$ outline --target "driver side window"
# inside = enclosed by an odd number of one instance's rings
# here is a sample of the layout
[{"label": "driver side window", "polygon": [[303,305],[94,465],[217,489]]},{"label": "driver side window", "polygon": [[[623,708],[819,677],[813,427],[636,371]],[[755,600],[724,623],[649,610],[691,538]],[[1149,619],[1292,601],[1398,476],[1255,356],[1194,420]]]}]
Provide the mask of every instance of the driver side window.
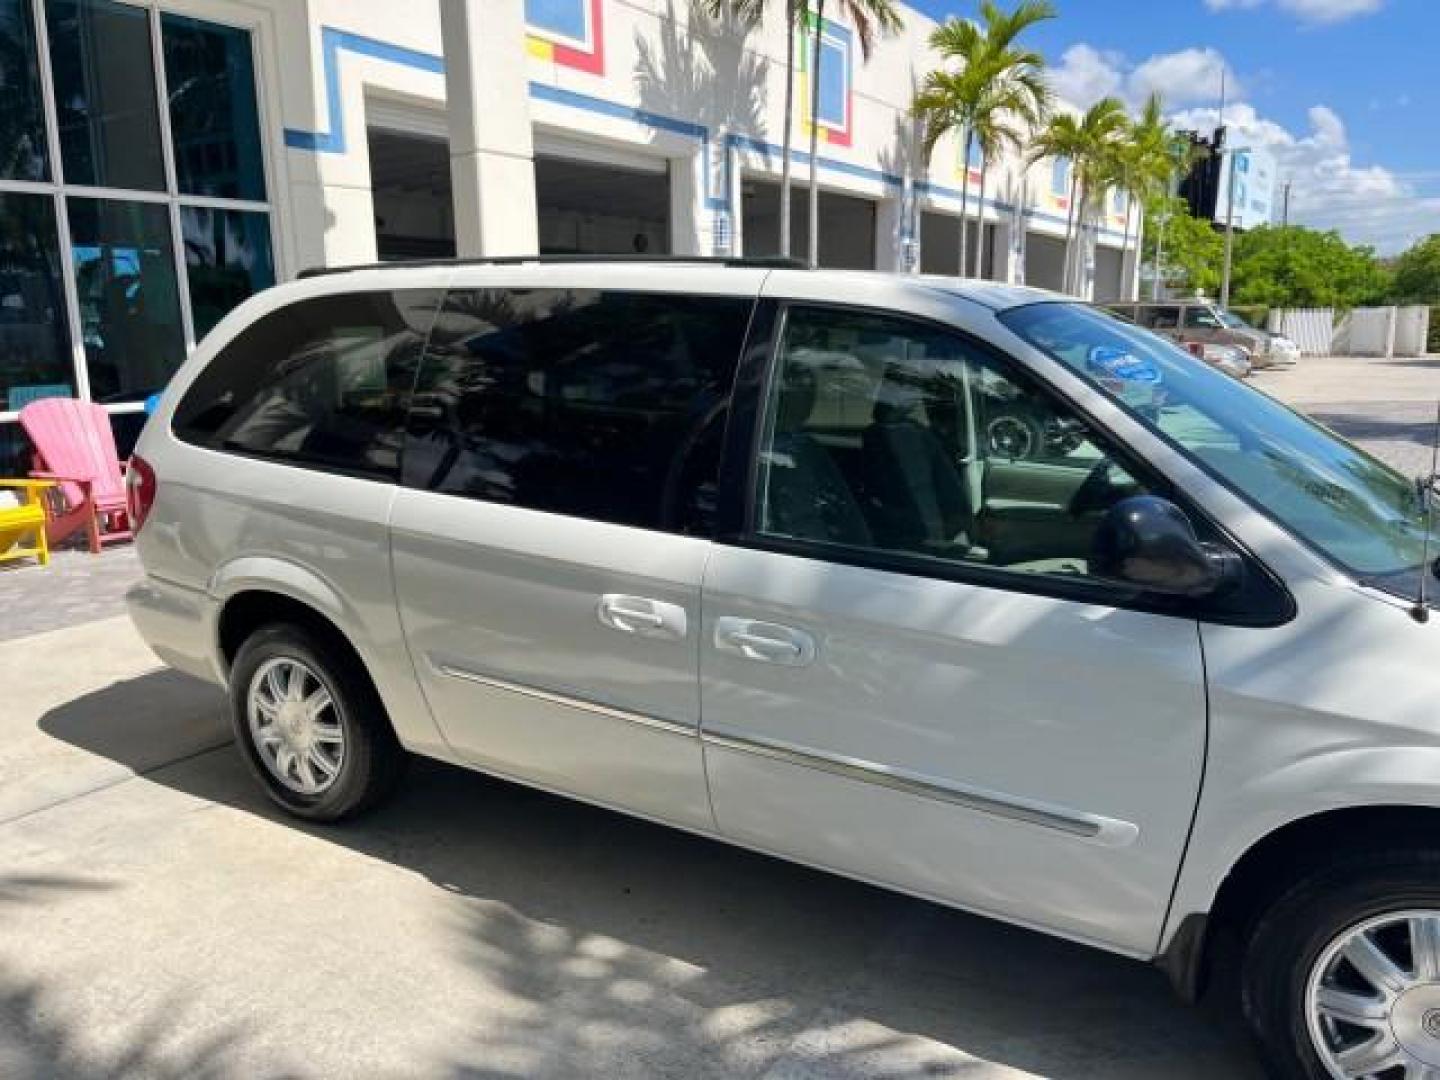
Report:
[{"label": "driver side window", "polygon": [[1096,526],[1110,505],[1143,490],[1078,416],[986,350],[955,334],[907,319],[837,309],[792,307],[787,314],[766,401],[757,486],[756,529],[762,535],[1032,573],[1085,577]]}]

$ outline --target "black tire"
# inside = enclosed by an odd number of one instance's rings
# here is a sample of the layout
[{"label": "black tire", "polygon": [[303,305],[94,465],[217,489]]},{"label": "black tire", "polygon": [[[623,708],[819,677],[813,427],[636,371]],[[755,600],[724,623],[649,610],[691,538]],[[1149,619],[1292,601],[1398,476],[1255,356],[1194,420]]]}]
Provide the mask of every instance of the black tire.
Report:
[{"label": "black tire", "polygon": [[[249,768],[273,801],[295,816],[314,821],[331,822],[353,816],[379,803],[395,789],[409,757],[395,736],[384,707],[367,673],[351,653],[325,636],[294,623],[276,623],[260,627],[240,646],[230,672],[229,693],[231,719],[238,745]],[[248,692],[256,673],[267,661],[281,658],[297,660],[312,672],[332,698],[335,720],[344,732],[344,752],[337,774],[321,794],[307,795],[286,787],[262,760],[250,730],[247,706]]]},{"label": "black tire", "polygon": [[1417,845],[1339,856],[1305,875],[1261,913],[1248,939],[1241,970],[1241,1006],[1274,1075],[1289,1080],[1328,1080],[1331,1076],[1311,1040],[1306,1012],[1306,988],[1310,973],[1329,945],[1343,933],[1372,918],[1413,909],[1440,909],[1440,849]]}]

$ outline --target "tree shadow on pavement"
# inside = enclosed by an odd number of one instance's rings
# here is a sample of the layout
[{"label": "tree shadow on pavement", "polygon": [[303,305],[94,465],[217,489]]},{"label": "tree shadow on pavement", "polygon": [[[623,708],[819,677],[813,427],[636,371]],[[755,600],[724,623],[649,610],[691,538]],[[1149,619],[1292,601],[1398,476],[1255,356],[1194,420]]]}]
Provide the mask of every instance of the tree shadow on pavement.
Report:
[{"label": "tree shadow on pavement", "polygon": [[1423,403],[1418,410],[1409,408],[1410,416],[1382,416],[1372,412],[1345,411],[1325,406],[1314,406],[1307,410],[1312,418],[1348,440],[1360,442],[1369,441],[1386,441],[1409,442],[1428,447],[1434,439],[1436,425],[1433,408]]},{"label": "tree shadow on pavement", "polygon": [[[438,763],[416,760],[398,797],[370,816],[342,826],[312,826],[286,818],[258,791],[232,747],[149,770],[146,780],[263,817],[417,874],[461,900],[449,928],[476,981],[504,992],[505,1015],[467,1018],[468,1045],[456,1046],[445,1073],[464,1077],[607,1076],[918,1077],[988,1075],[993,1062],[1050,1078],[1259,1076],[1236,1036],[1173,999],[1160,973],[1141,964]],[[121,682],[51,711],[40,726],[56,738],[131,765],[140,753],[105,727],[146,707],[161,672]],[[215,708],[217,692],[196,682],[192,715]]]},{"label": "tree shadow on pavement", "polygon": [[[0,968],[0,1075],[9,1080],[203,1080],[238,1075],[235,1053],[241,1041],[232,1026],[197,1041],[187,1033],[187,1003],[177,994],[151,1007],[137,1020],[132,1002],[117,1000],[110,1003],[117,1017],[123,1017],[129,1029],[118,1042],[68,1017],[65,999],[41,977],[26,977]],[[0,874],[0,935],[6,933],[11,911],[29,905],[56,905],[78,895],[118,890],[115,882],[75,874]],[[285,1080],[280,1074],[272,1074],[271,1080]]]}]

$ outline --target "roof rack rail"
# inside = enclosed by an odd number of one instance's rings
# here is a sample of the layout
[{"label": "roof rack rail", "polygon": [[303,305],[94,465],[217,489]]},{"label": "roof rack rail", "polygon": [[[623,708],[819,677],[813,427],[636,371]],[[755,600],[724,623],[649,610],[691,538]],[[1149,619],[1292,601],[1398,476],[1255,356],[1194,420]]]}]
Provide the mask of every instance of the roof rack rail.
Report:
[{"label": "roof rack rail", "polygon": [[802,260],[783,256],[767,256],[745,257],[618,254],[585,255],[569,254],[533,254],[480,257],[461,257],[388,261],[364,264],[310,267],[301,271],[296,277],[304,279],[365,270],[397,268],[539,264],[629,263],[641,264],[692,264],[744,268],[781,269],[804,269],[806,265]]}]

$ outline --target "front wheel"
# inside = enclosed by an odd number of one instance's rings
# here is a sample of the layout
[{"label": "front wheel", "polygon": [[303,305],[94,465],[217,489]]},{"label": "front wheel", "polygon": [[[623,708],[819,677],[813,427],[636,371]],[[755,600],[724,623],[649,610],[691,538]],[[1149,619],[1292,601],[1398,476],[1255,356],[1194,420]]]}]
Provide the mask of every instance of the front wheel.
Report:
[{"label": "front wheel", "polygon": [[1440,1080],[1440,851],[1421,848],[1340,858],[1291,887],[1259,920],[1246,950],[1242,991],[1245,1013],[1279,1075],[1296,1080],[1371,1078],[1378,1080]]},{"label": "front wheel", "polygon": [[358,813],[388,794],[399,778],[406,759],[371,681],[357,659],[323,635],[294,624],[273,624],[258,629],[239,648],[230,676],[231,722],[246,761],[271,798],[294,815],[313,820],[334,821]]}]

